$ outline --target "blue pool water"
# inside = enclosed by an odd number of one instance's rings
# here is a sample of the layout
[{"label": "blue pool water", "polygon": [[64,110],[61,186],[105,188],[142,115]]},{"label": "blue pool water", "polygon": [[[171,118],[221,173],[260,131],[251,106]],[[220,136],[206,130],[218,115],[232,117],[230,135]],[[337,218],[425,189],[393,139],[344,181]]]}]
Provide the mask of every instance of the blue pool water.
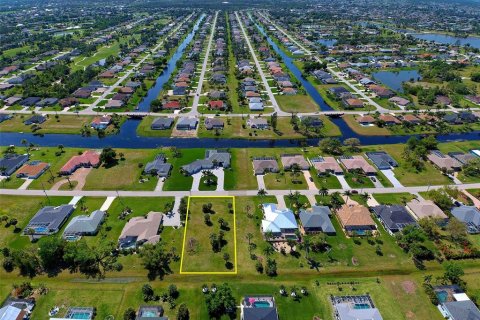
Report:
[{"label": "blue pool water", "polygon": [[448,293],[445,291],[440,291],[436,293],[438,299],[440,303],[442,303],[446,302],[448,297]]},{"label": "blue pool water", "polygon": [[91,319],[91,314],[87,312],[80,313],[80,312],[78,313],[74,313],[69,317],[72,319]]},{"label": "blue pool water", "polygon": [[365,303],[358,303],[354,305],[354,309],[370,309],[370,305]]},{"label": "blue pool water", "polygon": [[265,308],[270,307],[270,303],[266,301],[256,301],[252,304],[257,308]]}]

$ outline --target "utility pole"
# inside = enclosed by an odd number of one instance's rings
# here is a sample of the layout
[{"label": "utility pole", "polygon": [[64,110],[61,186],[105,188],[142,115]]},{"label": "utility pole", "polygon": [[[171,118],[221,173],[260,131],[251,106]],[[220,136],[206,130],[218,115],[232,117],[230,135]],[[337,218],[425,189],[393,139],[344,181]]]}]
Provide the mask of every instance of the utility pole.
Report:
[{"label": "utility pole", "polygon": [[50,204],[50,200],[44,186],[43,182],[40,184],[42,184],[42,188],[45,195],[49,204]]}]

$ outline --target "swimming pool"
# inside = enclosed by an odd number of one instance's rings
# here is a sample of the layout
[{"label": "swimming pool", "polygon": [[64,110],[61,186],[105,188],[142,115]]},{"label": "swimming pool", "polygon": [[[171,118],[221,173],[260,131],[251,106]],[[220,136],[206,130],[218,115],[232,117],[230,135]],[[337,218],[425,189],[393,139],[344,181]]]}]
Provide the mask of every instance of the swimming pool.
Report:
[{"label": "swimming pool", "polygon": [[448,296],[448,292],[446,291],[438,291],[436,294],[439,301],[441,303],[447,302]]},{"label": "swimming pool", "polygon": [[358,303],[354,305],[354,309],[370,309],[370,305],[366,303]]},{"label": "swimming pool", "polygon": [[153,318],[158,316],[158,314],[154,311],[149,311],[147,310],[142,312],[141,316],[147,318]]},{"label": "swimming pool", "polygon": [[255,301],[254,303],[253,301],[253,306],[257,308],[264,308],[271,307],[270,303],[267,301]]},{"label": "swimming pool", "polygon": [[87,312],[75,312],[70,315],[70,319],[91,319],[91,313]]}]

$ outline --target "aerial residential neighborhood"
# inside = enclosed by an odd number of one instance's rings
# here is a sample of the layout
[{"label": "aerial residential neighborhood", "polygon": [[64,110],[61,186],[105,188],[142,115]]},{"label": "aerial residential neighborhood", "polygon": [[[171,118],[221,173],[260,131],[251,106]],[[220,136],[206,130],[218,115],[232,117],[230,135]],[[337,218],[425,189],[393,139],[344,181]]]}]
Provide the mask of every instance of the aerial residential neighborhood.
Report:
[{"label": "aerial residential neighborhood", "polygon": [[0,13],[0,320],[66,320],[160,320],[217,319],[260,320],[480,320],[480,3],[476,0],[402,0],[398,1],[302,0],[289,1],[107,0],[1,0]]}]

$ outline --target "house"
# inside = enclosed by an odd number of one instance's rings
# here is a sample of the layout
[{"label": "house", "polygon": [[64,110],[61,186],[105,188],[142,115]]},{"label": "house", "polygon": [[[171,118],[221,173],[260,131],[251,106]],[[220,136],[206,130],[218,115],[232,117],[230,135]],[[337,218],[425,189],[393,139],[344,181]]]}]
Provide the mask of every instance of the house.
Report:
[{"label": "house", "polygon": [[167,130],[171,128],[174,122],[174,119],[172,118],[162,117],[158,117],[153,120],[150,127],[153,130]]},{"label": "house", "polygon": [[93,129],[101,130],[105,130],[109,125],[111,123],[112,117],[108,115],[104,115],[102,116],[96,116],[92,121],[90,125]]},{"label": "house", "polygon": [[46,117],[42,115],[34,114],[36,115],[34,115],[25,121],[24,122],[25,125],[40,124],[44,123],[46,121]]},{"label": "house", "polygon": [[436,96],[435,101],[435,103],[440,105],[443,106],[447,106],[452,104],[452,102],[450,98],[446,96]]},{"label": "house", "polygon": [[40,97],[28,97],[24,99],[19,103],[20,105],[29,107],[33,106],[42,100]]},{"label": "house", "polygon": [[421,119],[412,114],[407,114],[402,117],[402,119],[403,121],[411,124],[419,124],[421,123]]},{"label": "house", "polygon": [[452,208],[451,212],[454,217],[458,220],[462,222],[466,225],[468,233],[473,234],[480,233],[480,210],[474,206],[461,206]]},{"label": "house", "polygon": [[11,97],[10,97],[4,100],[5,105],[8,106],[12,106],[16,104],[23,99],[20,97],[13,96]]},{"label": "house", "polygon": [[437,306],[443,317],[450,320],[480,320],[480,311],[476,305],[470,299],[458,285],[443,285],[441,286],[435,286],[433,289],[438,299],[439,303]]},{"label": "house", "polygon": [[208,105],[210,109],[220,110],[224,110],[226,106],[225,102],[221,100],[212,100],[208,102]]},{"label": "house", "polygon": [[391,90],[378,85],[371,85],[367,88],[369,88],[369,90],[375,93],[377,97],[382,98],[389,98],[395,95],[394,94]]},{"label": "house", "polygon": [[123,107],[125,104],[125,102],[121,100],[109,100],[105,106],[103,107],[106,109],[114,109]]},{"label": "house", "polygon": [[166,158],[164,154],[158,154],[153,161],[147,163],[145,167],[144,172],[147,174],[156,175],[160,177],[167,177],[170,173],[172,166],[171,164],[166,162]]},{"label": "house", "polygon": [[82,88],[78,89],[73,93],[73,95],[75,98],[85,99],[90,98],[91,94],[91,90]]},{"label": "house", "polygon": [[387,125],[393,125],[400,124],[401,122],[398,118],[390,114],[381,114],[378,118],[379,120],[384,122],[386,126]]},{"label": "house", "polygon": [[351,95],[349,91],[346,88],[342,87],[333,87],[327,90],[331,93],[337,97],[339,99],[340,99],[347,95]]},{"label": "house", "polygon": [[0,123],[5,122],[3,121],[9,120],[13,118],[13,115],[10,114],[0,113]]},{"label": "house", "polygon": [[64,98],[59,100],[59,103],[62,108],[65,108],[70,107],[79,103],[78,99],[77,99],[73,97],[68,97],[70,98]]},{"label": "house", "polygon": [[445,220],[449,218],[446,215],[433,201],[429,200],[418,200],[414,199],[406,204],[407,209],[412,213],[414,217],[418,220],[425,218],[435,218]]},{"label": "house", "polygon": [[278,163],[276,159],[272,157],[261,157],[257,158],[254,158],[252,162],[253,164],[254,174],[257,175],[262,175],[270,172],[274,173],[279,172],[279,168]]},{"label": "house", "polygon": [[37,212],[27,225],[24,230],[24,234],[33,236],[38,235],[48,235],[53,234],[59,231],[62,226],[68,219],[75,209],[73,205],[68,204],[66,205],[62,205],[57,207],[49,206],[44,207]]},{"label": "house", "polygon": [[264,110],[264,106],[263,102],[251,102],[250,101],[249,106],[250,111],[262,111]]},{"label": "house", "polygon": [[0,175],[5,176],[9,176],[12,174],[25,163],[29,160],[29,156],[25,154],[24,155],[14,154],[6,154],[1,158],[0,159]]},{"label": "house", "polygon": [[310,164],[305,159],[302,155],[298,154],[284,154],[282,155],[281,156],[281,161],[283,166],[285,170],[291,170],[293,166],[297,166],[300,170],[307,170],[310,168]]},{"label": "house", "polygon": [[177,121],[176,128],[178,130],[194,130],[197,128],[198,122],[198,118],[182,117]]},{"label": "house", "polygon": [[227,151],[221,150],[206,150],[205,158],[200,160],[196,160],[189,164],[185,165],[181,167],[182,171],[189,175],[197,173],[203,170],[208,170],[213,169],[217,167],[221,167],[226,168],[230,167],[231,158],[231,154]]},{"label": "house", "polygon": [[173,110],[180,109],[181,107],[181,105],[179,101],[177,100],[172,100],[162,104],[162,108],[165,109]]},{"label": "house", "polygon": [[41,108],[43,107],[55,105],[57,102],[58,104],[58,99],[56,98],[46,98],[36,103],[36,107],[40,107]]},{"label": "house", "polygon": [[383,320],[383,319],[379,311],[375,306],[369,295],[363,295],[359,296],[332,296],[331,298],[332,304],[334,308],[334,318],[337,320]]},{"label": "house", "polygon": [[375,118],[369,115],[365,115],[367,116],[362,116],[357,118],[357,122],[362,125],[365,126],[373,125],[375,122]]},{"label": "house", "polygon": [[264,130],[269,128],[269,125],[267,119],[263,118],[249,118],[247,121],[247,126],[253,129],[259,129]]},{"label": "house", "polygon": [[89,168],[90,167],[96,167],[100,165],[100,155],[97,151],[93,150],[89,150],[82,153],[84,154],[74,156],[70,159],[67,162],[60,170],[59,173],[62,175],[67,175],[72,174],[76,170],[81,167]]},{"label": "house", "polygon": [[402,109],[406,107],[412,103],[407,99],[397,96],[394,97],[390,98],[388,101],[396,105],[397,106]]},{"label": "house", "polygon": [[218,118],[206,118],[204,122],[205,128],[208,130],[219,129],[223,129],[224,127],[224,122],[222,119]]},{"label": "house", "polygon": [[442,153],[438,150],[431,150],[427,156],[428,160],[438,168],[443,171],[450,172],[458,171],[461,170],[462,166],[463,166],[461,162],[460,162],[456,159]]},{"label": "house", "polygon": [[376,230],[376,225],[371,216],[369,211],[367,207],[358,204],[354,205],[344,204],[336,213],[339,221],[342,227],[346,232],[348,234],[353,234],[354,232],[360,235],[364,234],[368,231],[372,231]]},{"label": "house", "polygon": [[145,218],[144,216],[131,218],[126,224],[123,229],[119,238],[119,249],[127,249],[134,248],[143,244],[146,243],[156,244],[160,239],[158,232],[163,219],[163,214],[161,213],[150,211]]},{"label": "house", "polygon": [[35,301],[33,298],[23,299],[8,297],[4,302],[0,310],[0,319],[5,320],[15,320],[30,319],[31,312],[35,306]]},{"label": "house", "polygon": [[167,317],[163,317],[164,311],[162,307],[157,305],[147,305],[145,306],[141,306],[137,311],[135,320],[168,320],[168,318]]},{"label": "house", "polygon": [[17,172],[16,176],[19,178],[37,179],[40,176],[51,166],[47,163],[39,161],[33,161],[31,162],[23,165]]},{"label": "house", "polygon": [[476,156],[471,153],[453,152],[449,152],[448,155],[449,156],[457,160],[458,161],[463,165],[464,165],[477,158]]},{"label": "house", "polygon": [[212,99],[225,99],[226,97],[226,93],[223,91],[213,90],[209,92],[208,96]]},{"label": "house", "polygon": [[271,296],[245,296],[241,303],[241,311],[240,320],[277,320],[279,319],[275,302],[274,298]]},{"label": "house", "polygon": [[83,236],[89,236],[96,235],[105,217],[105,212],[100,210],[95,210],[89,215],[83,215],[75,216],[69,223],[66,227],[63,234],[63,238],[69,240],[77,240]]},{"label": "house", "polygon": [[124,86],[126,87],[121,87],[118,92],[122,94],[125,94],[130,95],[134,93],[135,91],[136,90],[132,87]]},{"label": "house", "polygon": [[395,233],[402,230],[405,227],[409,225],[417,225],[415,220],[404,206],[398,205],[380,205],[372,207],[373,212],[377,217],[380,221],[384,227],[386,231],[393,235]]},{"label": "house", "polygon": [[331,211],[327,206],[314,206],[311,208],[306,210],[304,209],[300,210],[299,217],[302,225],[300,229],[303,233],[319,233],[321,232],[330,235],[335,235],[336,231],[330,219]]},{"label": "house", "polygon": [[368,175],[375,175],[376,173],[376,169],[371,165],[361,156],[357,155],[358,156],[343,156],[339,158],[340,161],[346,169],[348,171],[352,171],[359,170],[365,174]]},{"label": "house", "polygon": [[388,170],[398,166],[398,163],[387,153],[383,151],[380,151],[376,152],[366,152],[366,154],[367,158],[371,160],[376,167],[380,170]]},{"label": "house", "polygon": [[261,228],[264,235],[267,233],[271,233],[274,237],[266,240],[273,241],[283,241],[288,238],[297,238],[296,233],[298,226],[295,217],[293,213],[290,209],[279,209],[276,204],[270,203],[262,204],[264,216],[262,220]]},{"label": "house", "polygon": [[334,157],[317,157],[315,158],[309,159],[315,169],[316,169],[318,176],[332,173],[333,174],[338,175],[343,174],[343,171],[339,164]]},{"label": "house", "polygon": [[355,98],[348,98],[343,100],[344,107],[348,109],[355,108],[362,108],[364,105],[363,101],[359,99]]}]

